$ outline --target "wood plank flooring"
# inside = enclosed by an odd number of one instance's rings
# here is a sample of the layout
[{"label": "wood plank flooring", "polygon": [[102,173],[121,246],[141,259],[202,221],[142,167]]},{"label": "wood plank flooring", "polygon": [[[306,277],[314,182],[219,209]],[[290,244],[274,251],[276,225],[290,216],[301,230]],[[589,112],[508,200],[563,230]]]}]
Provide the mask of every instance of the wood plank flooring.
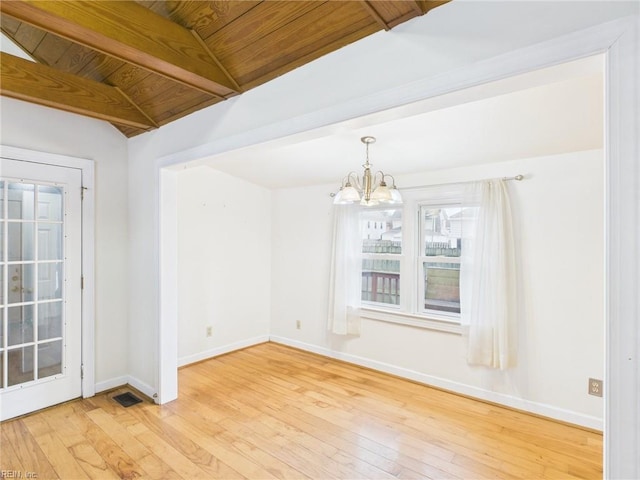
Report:
[{"label": "wood plank flooring", "polygon": [[268,342],[184,368],[179,371],[180,399],[160,407],[148,401],[124,409],[111,398],[125,389],[71,402],[0,424],[0,471],[21,473],[21,479],[34,472],[38,478],[86,479],[133,478],[166,479],[452,479],[602,479],[602,435],[454,395],[373,371]]}]

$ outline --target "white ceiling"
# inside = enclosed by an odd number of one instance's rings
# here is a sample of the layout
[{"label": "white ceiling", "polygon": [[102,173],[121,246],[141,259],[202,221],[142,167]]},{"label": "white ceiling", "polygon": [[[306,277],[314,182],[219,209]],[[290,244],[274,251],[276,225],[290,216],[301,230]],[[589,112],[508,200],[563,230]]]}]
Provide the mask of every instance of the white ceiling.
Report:
[{"label": "white ceiling", "polygon": [[365,154],[364,146],[360,141],[361,136],[372,135],[378,139],[370,148],[370,159],[374,169],[396,175],[563,153],[599,148],[603,146],[603,57],[596,56],[548,68],[349,121],[320,130],[305,133],[192,162],[189,166],[205,165],[268,188],[338,183],[348,171],[361,169]]}]

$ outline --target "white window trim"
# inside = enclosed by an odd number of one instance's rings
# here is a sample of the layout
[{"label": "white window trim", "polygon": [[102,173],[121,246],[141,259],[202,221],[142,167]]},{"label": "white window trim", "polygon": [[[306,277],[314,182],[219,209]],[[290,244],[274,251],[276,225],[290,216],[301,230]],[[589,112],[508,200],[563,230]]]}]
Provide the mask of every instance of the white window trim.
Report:
[{"label": "white window trim", "polygon": [[462,335],[463,328],[458,320],[452,320],[443,315],[439,316],[428,314],[421,315],[397,311],[393,311],[388,308],[375,308],[369,305],[362,307],[362,318],[379,321],[398,324],[425,329]]}]

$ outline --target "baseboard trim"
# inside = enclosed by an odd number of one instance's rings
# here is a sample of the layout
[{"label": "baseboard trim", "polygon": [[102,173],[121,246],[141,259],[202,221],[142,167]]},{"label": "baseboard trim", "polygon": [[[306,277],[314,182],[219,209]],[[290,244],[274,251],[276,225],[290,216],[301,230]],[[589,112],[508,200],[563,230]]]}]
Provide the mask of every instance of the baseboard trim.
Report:
[{"label": "baseboard trim", "polygon": [[116,377],[105,381],[99,382],[95,384],[95,394],[96,394],[116,388],[120,387],[129,383],[129,376],[124,376]]},{"label": "baseboard trim", "polygon": [[100,382],[95,385],[95,392],[96,394],[124,386],[129,385],[150,398],[154,398],[156,391],[153,387],[141,381],[135,377],[128,375],[117,377],[104,381]]},{"label": "baseboard trim", "polygon": [[551,406],[471,386],[386,363],[358,356],[331,350],[327,348],[283,337],[271,335],[269,339],[273,342],[343,361],[411,380],[416,382],[480,400],[501,405],[558,421],[602,432],[603,428],[603,420],[598,418]]},{"label": "baseboard trim", "polygon": [[238,350],[250,347],[262,343],[268,342],[270,338],[268,334],[259,336],[244,340],[218,347],[194,354],[178,358],[178,367],[182,367],[191,364],[195,363]]},{"label": "baseboard trim", "polygon": [[157,390],[153,387],[140,380],[133,376],[128,376],[128,385],[129,385],[153,400],[157,403]]},{"label": "baseboard trim", "polygon": [[[224,354],[239,350],[269,341],[269,335],[262,335],[237,342],[183,357],[178,359],[178,367],[180,367],[195,363]],[[99,382],[95,384],[95,394],[110,390],[127,385],[131,386],[150,398],[156,400],[156,389],[153,387],[131,375],[124,375]]]}]

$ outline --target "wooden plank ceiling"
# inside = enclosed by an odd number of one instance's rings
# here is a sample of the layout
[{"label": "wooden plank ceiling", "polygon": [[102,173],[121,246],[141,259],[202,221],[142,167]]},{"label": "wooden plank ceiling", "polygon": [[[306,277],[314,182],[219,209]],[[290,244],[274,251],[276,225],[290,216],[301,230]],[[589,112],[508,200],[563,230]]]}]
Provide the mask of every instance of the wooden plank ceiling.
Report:
[{"label": "wooden plank ceiling", "polygon": [[0,94],[109,121],[129,138],[256,87],[319,57],[383,29],[388,30],[449,1],[401,0],[321,0],[137,1],[64,1],[0,0],[1,30],[38,63],[34,63],[3,53],[1,58]]}]

